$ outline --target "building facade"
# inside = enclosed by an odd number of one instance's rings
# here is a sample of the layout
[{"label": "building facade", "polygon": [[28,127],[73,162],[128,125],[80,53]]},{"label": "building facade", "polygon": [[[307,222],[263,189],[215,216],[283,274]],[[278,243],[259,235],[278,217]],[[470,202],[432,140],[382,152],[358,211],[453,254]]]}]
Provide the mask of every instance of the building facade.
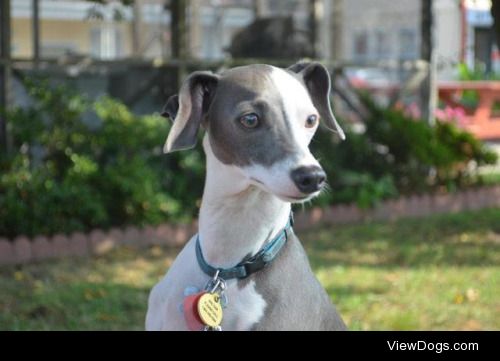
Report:
[{"label": "building facade", "polygon": [[[170,55],[171,42],[170,25],[170,13],[164,0],[139,0],[134,7],[125,7],[118,1],[110,1],[108,6],[104,6],[81,0],[40,0],[40,34],[41,56],[45,58],[58,58],[62,56],[89,56],[95,59],[111,60],[132,57],[167,59]],[[319,55],[323,58],[361,65],[390,60],[417,60],[420,56],[421,0],[317,0],[318,26],[317,30]],[[487,70],[500,70],[500,57],[494,41],[492,26],[493,21],[489,12],[492,0],[434,0],[435,48],[435,57],[440,78],[454,78],[457,63],[465,62],[471,67],[483,66]],[[191,0],[187,18],[189,23],[188,31],[190,54],[193,58],[211,60],[223,59],[228,56],[226,50],[236,32],[251,23],[256,16],[292,15],[307,30],[310,13],[310,2],[306,0]],[[12,55],[16,58],[32,58],[32,0],[12,0]]]},{"label": "building facade", "polygon": [[[338,43],[330,46],[330,56],[335,59],[362,64],[388,60],[417,60],[420,54],[421,1],[411,0],[401,0],[397,1],[385,0],[332,0],[334,5],[331,11],[332,24],[331,32],[340,31],[340,36],[333,36],[331,41]],[[500,71],[500,58],[493,31],[493,20],[490,13],[491,0],[433,0],[434,30],[435,56],[439,77],[447,79],[456,77],[456,65],[462,61],[472,68],[482,67],[487,71]]]}]

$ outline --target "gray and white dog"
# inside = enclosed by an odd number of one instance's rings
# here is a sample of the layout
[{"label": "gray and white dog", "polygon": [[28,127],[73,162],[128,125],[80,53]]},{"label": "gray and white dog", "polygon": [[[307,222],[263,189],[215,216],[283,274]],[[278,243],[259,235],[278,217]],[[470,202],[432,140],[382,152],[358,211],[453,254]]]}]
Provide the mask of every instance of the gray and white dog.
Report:
[{"label": "gray and white dog", "polygon": [[[307,201],[319,194],[326,180],[326,175],[307,147],[317,129],[320,118],[324,125],[344,138],[344,133],[333,116],[329,101],[330,77],[325,67],[315,62],[308,63],[302,62],[285,69],[264,65],[252,65],[233,68],[219,75],[203,71],[194,72],[185,80],[178,95],[169,99],[165,111],[174,121],[164,148],[166,153],[194,147],[200,126],[205,130],[203,142],[207,165],[205,186],[199,217],[199,242],[203,257],[209,265],[221,269],[230,268],[257,252],[270,240],[282,232],[288,221],[292,203]],[[346,326],[330,301],[329,297],[312,272],[305,252],[293,231],[289,231],[288,240],[274,260],[264,268],[243,279],[227,280],[226,291],[228,302],[221,325],[223,330],[344,330]],[[146,330],[188,330],[180,306],[184,299],[184,289],[189,286],[203,287],[211,277],[202,271],[197,261],[196,248],[198,236],[194,236],[185,246],[165,276],[151,291],[146,321]]]}]

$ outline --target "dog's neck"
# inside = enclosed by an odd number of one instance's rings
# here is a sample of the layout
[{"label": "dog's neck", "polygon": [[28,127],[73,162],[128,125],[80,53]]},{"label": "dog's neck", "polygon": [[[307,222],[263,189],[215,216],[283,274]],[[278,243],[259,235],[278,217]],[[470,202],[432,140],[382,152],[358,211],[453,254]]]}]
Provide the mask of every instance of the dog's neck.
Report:
[{"label": "dog's neck", "polygon": [[237,167],[224,164],[218,160],[212,151],[206,136],[203,143],[207,160],[206,180],[199,218],[199,232],[202,252],[207,262],[214,267],[228,268],[236,265],[247,256],[255,254],[263,245],[266,241],[272,239],[287,223],[290,211],[290,203],[282,201],[273,195],[250,185]]}]

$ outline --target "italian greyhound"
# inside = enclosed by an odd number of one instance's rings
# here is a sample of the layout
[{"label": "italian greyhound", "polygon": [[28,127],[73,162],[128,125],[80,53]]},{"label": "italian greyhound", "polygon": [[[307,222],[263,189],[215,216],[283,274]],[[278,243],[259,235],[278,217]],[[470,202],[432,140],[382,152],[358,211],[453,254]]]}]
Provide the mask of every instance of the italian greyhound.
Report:
[{"label": "italian greyhound", "polygon": [[[334,117],[329,102],[331,84],[328,70],[317,62],[300,62],[287,69],[266,65],[251,65],[232,68],[219,75],[204,71],[193,72],[182,84],[179,94],[169,98],[163,114],[174,120],[164,147],[166,153],[195,147],[199,127],[204,128],[203,146],[206,156],[206,178],[199,218],[199,233],[191,238],[177,257],[163,279],[155,285],[150,294],[146,319],[146,330],[189,330],[182,305],[186,298],[186,287],[203,288],[216,272],[214,279],[226,272],[224,293],[225,301],[221,326],[222,330],[345,330],[346,326],[312,271],[304,249],[290,226],[291,203],[305,202],[318,195],[325,185],[326,175],[308,147],[321,119],[326,127],[337,132],[343,140],[344,134]],[[255,264],[256,255],[261,255],[265,247],[268,258],[253,269],[245,266],[245,261]],[[280,246],[272,252],[266,246],[272,240]],[[243,269],[243,273],[231,274],[224,270]]]}]

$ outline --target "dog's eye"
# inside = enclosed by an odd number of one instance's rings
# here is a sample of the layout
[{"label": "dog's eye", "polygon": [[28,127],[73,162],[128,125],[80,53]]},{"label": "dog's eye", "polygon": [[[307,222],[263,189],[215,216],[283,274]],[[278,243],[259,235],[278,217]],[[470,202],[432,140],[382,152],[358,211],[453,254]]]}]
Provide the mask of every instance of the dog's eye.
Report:
[{"label": "dog's eye", "polygon": [[253,113],[249,114],[247,114],[242,116],[239,120],[242,125],[247,128],[255,128],[257,127],[259,123],[259,119],[257,115]]},{"label": "dog's eye", "polygon": [[306,120],[306,124],[305,125],[307,128],[311,128],[315,126],[317,122],[318,118],[316,115],[310,115]]}]

